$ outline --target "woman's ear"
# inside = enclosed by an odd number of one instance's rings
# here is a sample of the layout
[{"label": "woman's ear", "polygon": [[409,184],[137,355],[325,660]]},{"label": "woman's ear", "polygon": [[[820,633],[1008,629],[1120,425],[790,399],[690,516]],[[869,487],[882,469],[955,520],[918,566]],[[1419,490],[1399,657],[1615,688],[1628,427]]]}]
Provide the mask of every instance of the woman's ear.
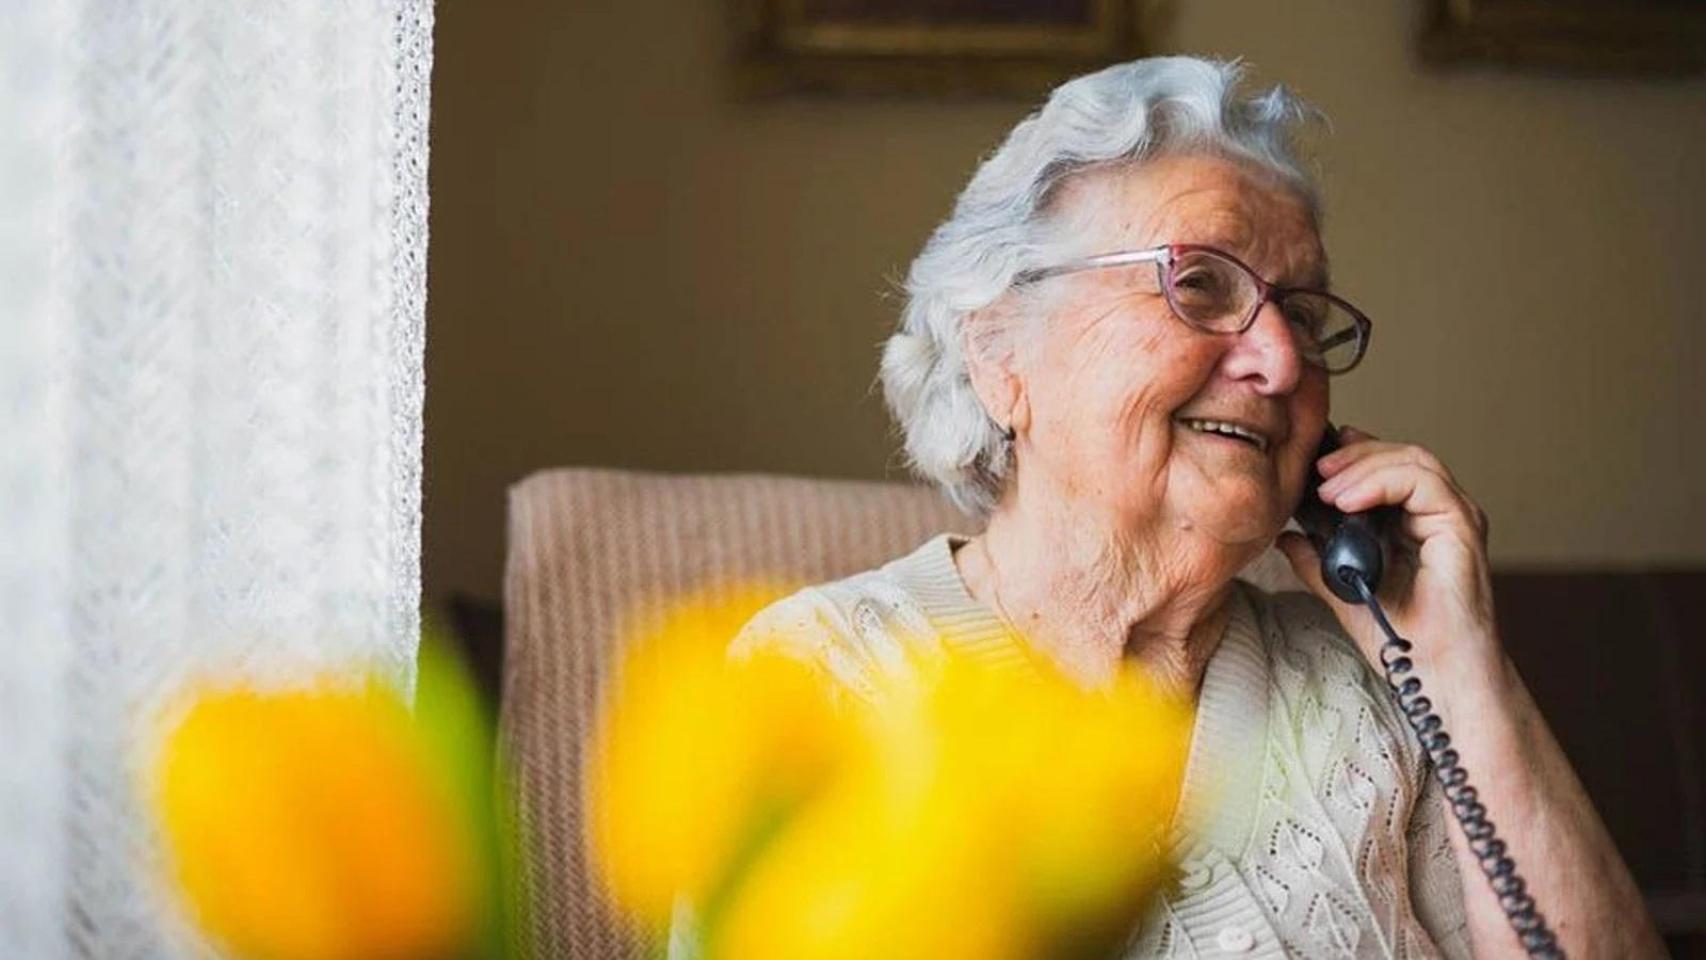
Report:
[{"label": "woman's ear", "polygon": [[962,348],[971,385],[988,415],[1003,429],[1014,430],[1023,407],[1024,393],[1023,382],[1013,364],[1014,352],[1003,343],[1004,339],[995,325],[1004,322],[999,313],[1001,306],[1001,301],[969,315],[962,326]]}]

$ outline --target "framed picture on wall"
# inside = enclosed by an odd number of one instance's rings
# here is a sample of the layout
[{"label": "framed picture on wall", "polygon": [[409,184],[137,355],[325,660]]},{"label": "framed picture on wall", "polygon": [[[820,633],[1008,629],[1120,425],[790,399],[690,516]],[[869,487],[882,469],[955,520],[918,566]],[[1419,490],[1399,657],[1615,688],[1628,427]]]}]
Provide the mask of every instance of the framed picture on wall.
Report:
[{"label": "framed picture on wall", "polygon": [[1490,62],[1511,66],[1628,74],[1685,74],[1706,71],[1706,3],[1701,0],[1429,0],[1419,51],[1426,60],[1441,63]]},{"label": "framed picture on wall", "polygon": [[840,93],[1035,94],[1076,73],[1144,54],[1132,0],[732,0],[736,18],[735,78],[739,93],[750,95],[803,92]]}]

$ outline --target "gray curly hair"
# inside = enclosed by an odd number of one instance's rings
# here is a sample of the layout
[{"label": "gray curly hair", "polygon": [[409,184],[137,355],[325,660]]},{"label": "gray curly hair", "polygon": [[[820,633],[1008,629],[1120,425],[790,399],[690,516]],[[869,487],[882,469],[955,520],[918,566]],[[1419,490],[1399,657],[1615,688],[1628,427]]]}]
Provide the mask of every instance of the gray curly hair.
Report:
[{"label": "gray curly hair", "polygon": [[1257,164],[1295,189],[1319,223],[1320,193],[1299,159],[1296,134],[1306,123],[1324,116],[1281,86],[1251,96],[1240,91],[1244,64],[1190,57],[1162,57],[1119,64],[1058,86],[1044,105],[1017,125],[999,148],[983,162],[959,197],[951,216],[937,227],[909,270],[900,322],[883,349],[880,377],[889,409],[901,432],[908,463],[917,474],[938,484],[962,511],[981,518],[993,509],[1012,466],[1012,448],[975,393],[966,366],[964,320],[1002,297],[1020,272],[1047,265],[1058,254],[1063,225],[1049,223],[1049,202],[1064,181],[1088,169],[1139,162],[1170,153],[1205,151]]}]

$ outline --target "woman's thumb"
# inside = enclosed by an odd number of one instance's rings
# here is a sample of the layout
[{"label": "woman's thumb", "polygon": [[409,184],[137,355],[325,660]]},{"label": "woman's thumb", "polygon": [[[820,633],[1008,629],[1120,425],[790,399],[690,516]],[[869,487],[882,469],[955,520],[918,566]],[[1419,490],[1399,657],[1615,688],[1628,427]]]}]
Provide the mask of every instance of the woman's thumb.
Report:
[{"label": "woman's thumb", "polygon": [[1328,589],[1321,578],[1319,554],[1306,535],[1293,531],[1283,531],[1277,539],[1276,545],[1285,556],[1299,580],[1313,593],[1335,608],[1339,605],[1338,599]]},{"label": "woman's thumb", "polygon": [[1366,612],[1358,604],[1346,603],[1328,588],[1323,580],[1319,553],[1306,535],[1293,531],[1283,531],[1276,541],[1276,545],[1287,558],[1294,572],[1313,594],[1325,602],[1339,620],[1348,630],[1353,622],[1361,622],[1366,616]]}]

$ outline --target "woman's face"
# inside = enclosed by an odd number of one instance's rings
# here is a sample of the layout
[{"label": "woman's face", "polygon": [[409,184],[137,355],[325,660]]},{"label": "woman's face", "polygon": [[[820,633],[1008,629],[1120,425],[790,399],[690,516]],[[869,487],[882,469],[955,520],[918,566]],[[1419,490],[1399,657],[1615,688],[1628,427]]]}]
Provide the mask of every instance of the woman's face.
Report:
[{"label": "woman's face", "polygon": [[[1118,531],[1165,528],[1195,532],[1225,545],[1266,544],[1283,525],[1299,498],[1328,411],[1327,374],[1303,361],[1278,306],[1264,303],[1251,327],[1241,335],[1201,333],[1175,317],[1160,291],[1153,263],[1127,267],[1087,271],[1056,278],[1049,318],[1014,359],[1020,397],[1014,421],[1023,434],[1018,470],[1044,472],[1056,492],[1111,516]],[[1234,161],[1189,154],[1091,174],[1069,184],[1057,201],[1057,212],[1087,227],[1085,254],[1142,249],[1173,243],[1204,243],[1234,254],[1265,279],[1282,285],[1324,286],[1326,258],[1305,204],[1278,181]],[[1266,447],[1193,428],[1193,420],[1231,421],[1264,436]]]}]

